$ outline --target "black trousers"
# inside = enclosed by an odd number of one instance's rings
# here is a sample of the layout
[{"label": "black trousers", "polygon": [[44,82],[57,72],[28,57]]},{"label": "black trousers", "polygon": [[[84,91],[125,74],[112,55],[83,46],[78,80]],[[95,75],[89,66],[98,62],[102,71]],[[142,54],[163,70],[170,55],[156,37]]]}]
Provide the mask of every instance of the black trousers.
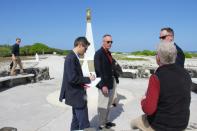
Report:
[{"label": "black trousers", "polygon": [[83,108],[76,108],[72,107],[72,112],[73,116],[71,126],[71,131],[76,130],[82,130],[86,128],[89,128],[90,126],[88,115],[88,110],[87,105]]}]

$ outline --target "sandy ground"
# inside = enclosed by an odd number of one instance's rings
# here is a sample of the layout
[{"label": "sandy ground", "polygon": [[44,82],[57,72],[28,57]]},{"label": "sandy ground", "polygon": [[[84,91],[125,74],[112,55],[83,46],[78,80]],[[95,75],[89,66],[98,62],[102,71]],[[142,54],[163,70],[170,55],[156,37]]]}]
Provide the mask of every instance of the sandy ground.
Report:
[{"label": "sandy ground", "polygon": [[[70,127],[71,117],[72,117],[71,108],[63,103],[60,103],[58,100],[62,79],[64,59],[62,56],[54,56],[50,55],[47,59],[41,59],[36,66],[42,67],[49,66],[51,80],[43,81],[36,83],[17,86],[0,92],[0,128],[9,126],[16,127],[20,131],[69,131]],[[148,83],[148,79],[138,79],[120,78],[120,83],[117,89],[118,93],[119,103],[117,107],[111,109],[110,121],[111,120],[116,123],[117,126],[113,128],[116,131],[130,131],[130,121],[143,113],[140,106],[140,100],[141,96],[145,93]],[[97,101],[98,100],[96,88],[88,88],[88,98],[89,118],[92,127],[97,127]],[[197,115],[196,111],[197,107],[197,94],[192,93],[191,107],[190,105],[191,112],[189,124],[189,130],[197,130]]]}]

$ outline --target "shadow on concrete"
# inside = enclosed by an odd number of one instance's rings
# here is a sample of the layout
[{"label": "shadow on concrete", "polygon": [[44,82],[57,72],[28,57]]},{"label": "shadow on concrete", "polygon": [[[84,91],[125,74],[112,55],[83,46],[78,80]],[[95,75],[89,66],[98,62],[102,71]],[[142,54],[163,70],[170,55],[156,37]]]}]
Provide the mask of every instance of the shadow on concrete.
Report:
[{"label": "shadow on concrete", "polygon": [[32,83],[32,80],[29,78],[25,77],[23,78],[11,79],[0,83],[0,92],[2,92],[17,86],[21,85],[25,85],[29,83]]},{"label": "shadow on concrete", "polygon": [[[110,109],[109,117],[109,121],[113,121],[118,117],[119,117],[124,110],[123,109],[123,104],[119,104],[119,101],[123,99],[126,99],[126,97],[122,95],[117,93],[117,101],[118,105],[117,103],[116,107],[113,107],[113,105]],[[98,115],[95,115],[90,121],[90,123],[91,127],[95,127],[98,128],[99,127],[98,122],[99,124],[99,120]]]},{"label": "shadow on concrete", "polygon": [[8,87],[2,86],[4,87],[0,87],[0,92],[6,91],[7,90],[13,87]]},{"label": "shadow on concrete", "polygon": [[188,125],[187,129],[186,130],[186,131],[191,130],[197,130],[197,123],[193,122],[190,122]]}]

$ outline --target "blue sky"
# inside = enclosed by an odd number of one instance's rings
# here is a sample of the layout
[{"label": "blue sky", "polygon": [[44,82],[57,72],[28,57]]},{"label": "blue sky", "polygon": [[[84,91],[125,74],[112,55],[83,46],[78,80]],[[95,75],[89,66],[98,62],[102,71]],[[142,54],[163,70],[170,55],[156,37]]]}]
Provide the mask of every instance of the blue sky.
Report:
[{"label": "blue sky", "polygon": [[197,0],[123,0],[0,0],[0,44],[6,44],[4,43],[14,44],[16,36],[22,38],[22,45],[29,45],[38,42],[44,43],[51,47],[63,49],[73,49],[73,42],[76,37],[85,35],[86,29],[86,9],[91,7],[92,13],[92,27],[95,45],[96,49],[100,48],[103,34],[107,33],[112,34],[114,43],[113,44],[112,51],[128,52],[147,49],[154,50],[156,45],[159,41],[159,32],[162,27],[172,27],[175,32],[175,41],[184,51],[192,51],[197,50]]}]

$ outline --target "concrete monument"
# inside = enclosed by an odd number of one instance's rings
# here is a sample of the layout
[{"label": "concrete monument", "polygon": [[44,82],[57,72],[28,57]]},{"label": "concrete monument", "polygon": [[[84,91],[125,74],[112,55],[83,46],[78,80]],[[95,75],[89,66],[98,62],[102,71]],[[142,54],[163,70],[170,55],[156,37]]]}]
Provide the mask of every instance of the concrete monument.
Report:
[{"label": "concrete monument", "polygon": [[93,65],[94,61],[93,63],[94,58],[95,50],[93,38],[91,23],[91,11],[92,10],[88,9],[86,11],[86,20],[87,24],[86,31],[86,36],[87,40],[90,42],[90,45],[87,50],[82,61],[83,61],[82,68],[84,76],[89,76],[90,73],[94,73],[95,72],[94,69],[94,63]]}]

